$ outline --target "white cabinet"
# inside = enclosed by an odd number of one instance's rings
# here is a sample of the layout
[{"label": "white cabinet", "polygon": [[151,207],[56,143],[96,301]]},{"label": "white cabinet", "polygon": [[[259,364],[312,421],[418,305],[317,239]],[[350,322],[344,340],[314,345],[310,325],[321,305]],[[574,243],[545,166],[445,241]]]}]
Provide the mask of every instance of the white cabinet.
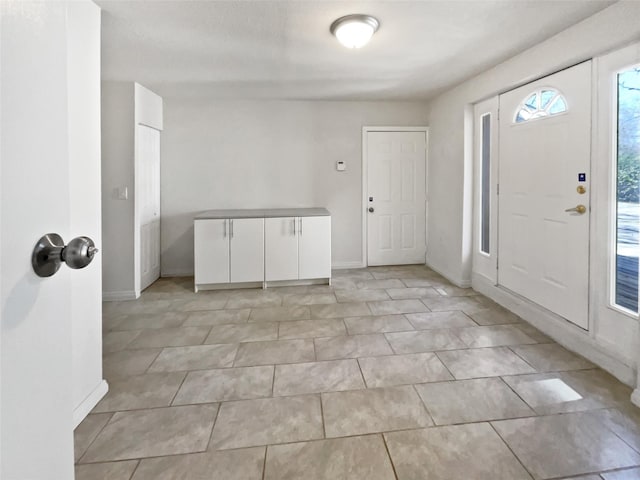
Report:
[{"label": "white cabinet", "polygon": [[229,219],[230,233],[230,282],[255,282],[264,280],[264,219],[255,219]]},{"label": "white cabinet", "polygon": [[297,217],[286,217],[282,218],[265,218],[265,281],[298,280],[298,239],[296,233],[296,229]]},{"label": "white cabinet", "polygon": [[315,216],[313,217],[300,217],[299,221],[298,238],[298,263],[299,279],[331,278],[331,217],[327,216]]},{"label": "white cabinet", "polygon": [[266,288],[268,282],[282,282],[297,283],[319,279],[330,280],[331,274],[331,218],[327,209],[307,209],[231,210],[213,210],[200,214],[194,221],[194,266],[196,291],[202,288],[254,287],[261,285]]},{"label": "white cabinet", "polygon": [[199,219],[194,222],[194,269],[196,290],[198,285],[231,283],[264,282],[264,218],[250,218],[248,219]]},{"label": "white cabinet", "polygon": [[229,283],[230,257],[228,227],[228,219],[204,219],[194,221],[194,267],[195,285],[204,284],[225,283]]},{"label": "white cabinet", "polygon": [[318,216],[316,217],[282,217],[265,219],[265,281],[303,280],[307,279],[330,278],[331,274],[331,216]]}]

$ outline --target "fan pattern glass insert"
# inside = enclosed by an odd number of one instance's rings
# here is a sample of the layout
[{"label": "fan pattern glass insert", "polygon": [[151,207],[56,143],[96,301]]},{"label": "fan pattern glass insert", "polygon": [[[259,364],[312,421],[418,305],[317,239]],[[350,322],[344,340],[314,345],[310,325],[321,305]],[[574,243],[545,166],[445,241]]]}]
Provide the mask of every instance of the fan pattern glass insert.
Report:
[{"label": "fan pattern glass insert", "polygon": [[514,119],[514,123],[520,123],[539,118],[551,116],[563,113],[567,111],[567,103],[564,97],[557,90],[548,88],[538,90],[528,95],[524,101],[519,106]]}]

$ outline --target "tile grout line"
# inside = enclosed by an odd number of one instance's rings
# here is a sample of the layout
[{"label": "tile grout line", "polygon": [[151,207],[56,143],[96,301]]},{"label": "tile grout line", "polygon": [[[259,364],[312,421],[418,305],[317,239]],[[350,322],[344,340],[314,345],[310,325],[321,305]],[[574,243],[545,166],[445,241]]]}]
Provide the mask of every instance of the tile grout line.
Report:
[{"label": "tile grout line", "polygon": [[[143,374],[155,373],[149,371],[154,364],[158,359],[161,354],[167,349],[165,348],[171,348],[169,347],[162,347],[155,357],[154,358],[142,373]],[[161,373],[159,372],[154,372],[157,373]]]},{"label": "tile grout line", "polygon": [[272,378],[271,393],[271,397],[269,398],[276,398],[274,394],[275,383],[275,379],[276,369],[277,367],[274,363],[273,367]]},{"label": "tile grout line", "polygon": [[390,453],[386,439],[384,432],[381,432],[380,434],[388,457],[392,468],[392,470],[396,480],[400,479],[399,478],[397,473],[396,468]]},{"label": "tile grout line", "polygon": [[361,377],[365,386],[365,389],[369,389],[369,387],[362,370],[362,368],[359,361],[361,359],[357,357],[355,359],[358,366]]},{"label": "tile grout line", "polygon": [[539,370],[533,365],[515,351],[512,347],[518,346],[520,345],[507,345],[503,347],[505,347],[509,350],[515,355],[528,365],[535,371],[529,373],[551,373],[549,372],[543,372]]},{"label": "tile grout line", "polygon": [[419,398],[422,405],[433,425],[431,426],[439,426],[435,421],[435,420],[428,407],[425,401],[419,393],[416,387],[416,384],[412,384],[411,386],[418,397]]},{"label": "tile grout line", "polygon": [[217,403],[218,408],[217,408],[215,416],[212,425],[211,430],[207,444],[205,449],[204,452],[210,451],[211,444],[216,423],[224,402],[223,403],[222,401]]},{"label": "tile grout line", "polygon": [[264,455],[262,473],[262,480],[265,480],[266,474],[266,466],[267,456],[269,445],[265,445],[264,448]]},{"label": "tile grout line", "polygon": [[142,459],[137,459],[137,461],[136,465],[133,470],[128,480],[134,479],[133,478],[141,463]]},{"label": "tile grout line", "polygon": [[[433,351],[435,352],[432,352],[444,367],[451,376],[453,380],[453,381],[466,380],[464,379],[458,379],[453,373],[442,359],[438,354],[439,352],[437,351]],[[493,378],[491,377],[476,377],[479,378]]]},{"label": "tile grout line", "polygon": [[526,473],[530,476],[531,479],[535,479],[534,474],[527,469],[522,461],[512,449],[510,445],[506,441],[500,434],[493,424],[493,421],[486,422],[482,422],[488,424],[496,434],[498,437],[507,448],[522,467]]},{"label": "tile grout line", "polygon": [[[536,416],[544,416],[539,412],[537,411],[535,407],[531,405],[514,389],[510,383],[506,381],[503,377],[507,376],[511,376],[509,375],[502,375],[504,376],[495,377],[501,380],[503,384],[504,384],[526,405],[534,412]],[[527,375],[531,375],[529,374],[524,374]]]},{"label": "tile grout line", "polygon": [[326,429],[324,411],[323,400],[322,393],[318,394],[320,405],[320,409],[322,424],[323,439],[327,439],[326,433]]},{"label": "tile grout line", "polygon": [[186,380],[186,379],[190,372],[186,370],[178,388],[169,403],[169,406],[174,406],[173,404],[180,390],[184,384]]},{"label": "tile grout line", "polygon": [[81,461],[89,450],[90,448],[98,437],[104,430],[106,427],[111,421],[117,412],[105,412],[109,414],[109,418],[87,446],[80,457],[76,460],[74,460],[74,465],[80,464]]}]

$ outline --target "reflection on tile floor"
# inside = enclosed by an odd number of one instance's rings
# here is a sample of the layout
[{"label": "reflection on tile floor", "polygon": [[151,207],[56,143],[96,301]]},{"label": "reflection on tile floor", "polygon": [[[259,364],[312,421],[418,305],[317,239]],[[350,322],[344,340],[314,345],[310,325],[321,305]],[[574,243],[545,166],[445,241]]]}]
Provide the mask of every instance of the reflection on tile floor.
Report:
[{"label": "reflection on tile floor", "polygon": [[308,286],[193,293],[192,278],[160,279],[136,301],[103,304],[104,373],[111,390],[75,432],[77,480],[309,479],[435,479],[512,480],[525,479],[640,480],[640,410],[630,404],[631,389],[582,358],[565,349],[516,316],[470,289],[459,289],[423,265],[334,271],[333,286]]}]

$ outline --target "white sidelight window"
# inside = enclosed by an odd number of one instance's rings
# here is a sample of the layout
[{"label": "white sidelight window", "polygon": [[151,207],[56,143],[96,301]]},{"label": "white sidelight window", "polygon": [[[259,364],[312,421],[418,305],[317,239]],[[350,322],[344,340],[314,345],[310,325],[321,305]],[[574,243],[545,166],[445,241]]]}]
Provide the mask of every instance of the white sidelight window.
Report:
[{"label": "white sidelight window", "polygon": [[634,313],[638,313],[638,271],[640,248],[639,228],[640,222],[640,65],[618,71],[616,78],[616,98],[614,172],[615,184],[612,202],[615,209],[615,226],[612,230],[614,235],[612,253],[612,304],[618,307]]}]

